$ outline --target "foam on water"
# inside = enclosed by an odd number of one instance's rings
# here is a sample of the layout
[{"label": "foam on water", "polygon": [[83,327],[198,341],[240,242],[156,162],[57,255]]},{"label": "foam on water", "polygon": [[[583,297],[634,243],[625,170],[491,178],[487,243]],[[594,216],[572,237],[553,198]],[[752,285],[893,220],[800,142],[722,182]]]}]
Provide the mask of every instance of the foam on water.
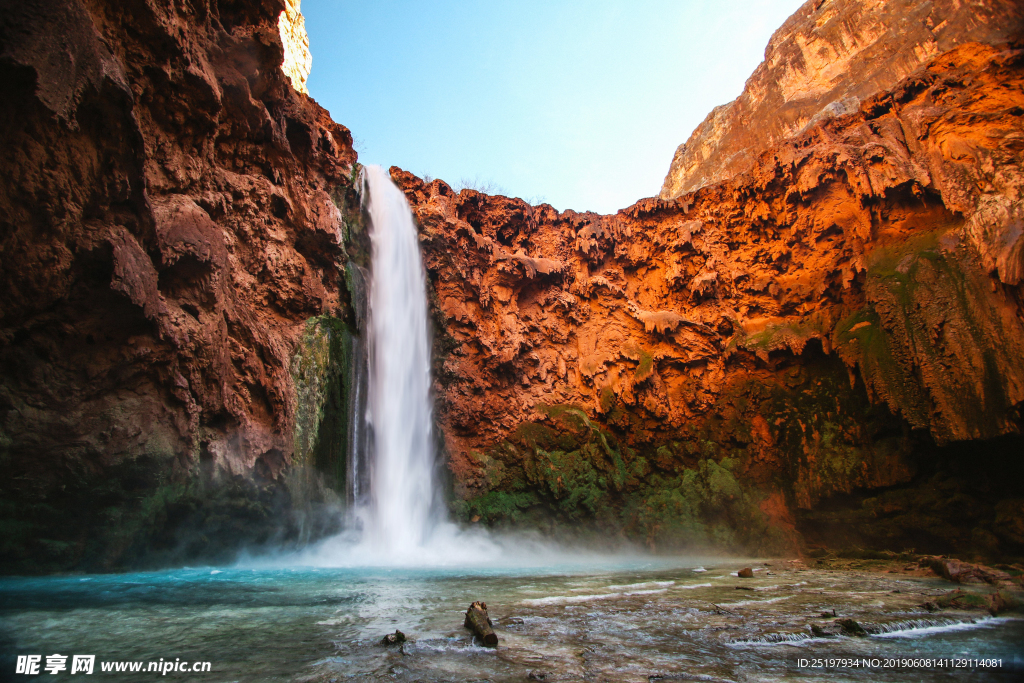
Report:
[{"label": "foam on water", "polygon": [[650,581],[644,582],[630,584],[612,585],[606,586],[610,590],[617,590],[638,589],[652,587],[662,588],[674,585],[676,581]]},{"label": "foam on water", "polygon": [[938,634],[982,628],[990,628],[1014,619],[1006,617],[993,617],[987,618],[954,620],[950,619],[925,619],[909,620],[884,624],[877,624],[867,629],[873,637],[884,638],[920,638]]},{"label": "foam on water", "polygon": [[550,596],[542,598],[530,599],[521,600],[521,605],[532,606],[538,606],[562,604],[573,604],[612,599],[622,597],[623,593],[612,593],[589,595],[567,596]]},{"label": "foam on water", "polygon": [[747,600],[732,602],[724,602],[720,604],[724,607],[742,607],[756,605],[763,605],[772,604],[790,599],[794,596],[782,596],[778,597],[759,600]]},{"label": "foam on water", "polygon": [[[1003,658],[1008,681],[1021,670],[1024,621],[970,613],[929,614],[916,604],[921,593],[940,588],[939,579],[917,578],[910,582],[915,590],[892,593],[897,584],[889,575],[849,576],[853,585],[870,585],[886,607],[873,607],[858,594],[823,598],[820,591],[838,578],[833,572],[810,570],[784,573],[782,585],[801,584],[802,590],[740,607],[726,604],[735,588],[692,573],[693,558],[669,568],[642,569],[643,561],[616,571],[560,573],[548,567],[516,575],[512,568],[486,570],[354,567],[198,568],[114,575],[0,578],[0,633],[8,634],[13,652],[62,652],[69,644],[105,659],[156,661],[172,650],[214,662],[222,676],[259,683],[319,680],[387,680],[436,682],[458,680],[522,681],[532,672],[548,672],[547,680],[693,680],[782,680],[792,678],[795,657],[945,657],[960,653]],[[467,604],[485,598],[501,642],[499,651],[477,647],[462,625]],[[863,626],[873,637],[815,637],[810,630],[824,602]],[[874,669],[848,669],[839,678],[857,683],[906,680]],[[400,628],[410,639],[401,650],[376,647],[382,636]],[[947,669],[917,669],[913,680],[938,683],[956,673]],[[722,573],[751,563],[733,560],[707,568]],[[583,584],[590,588],[584,595],[572,592]]]},{"label": "foam on water", "polygon": [[787,633],[775,632],[747,639],[738,639],[727,644],[730,646],[766,646],[789,645],[801,645],[811,642],[819,642],[823,640],[807,633]]}]

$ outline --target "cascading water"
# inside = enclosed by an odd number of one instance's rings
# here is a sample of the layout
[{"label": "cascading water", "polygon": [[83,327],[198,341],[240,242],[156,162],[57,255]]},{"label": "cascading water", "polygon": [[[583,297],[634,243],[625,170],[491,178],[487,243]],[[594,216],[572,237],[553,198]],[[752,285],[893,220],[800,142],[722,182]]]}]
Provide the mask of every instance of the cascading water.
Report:
[{"label": "cascading water", "polygon": [[369,215],[371,220],[372,274],[369,296],[369,387],[367,409],[373,451],[370,468],[369,510],[364,511],[364,540],[375,552],[392,556],[412,551],[424,544],[441,518],[435,499],[434,457],[430,395],[430,351],[424,270],[412,214],[404,195],[380,166],[366,166],[363,173],[364,190],[369,196]]},{"label": "cascading water", "polygon": [[[348,496],[352,523],[344,532],[301,551],[290,560],[299,564],[335,566],[396,565],[428,566],[496,562],[503,552],[498,542],[482,529],[462,529],[448,520],[437,484],[431,402],[430,349],[425,273],[411,210],[405,196],[380,166],[365,166],[363,171],[361,192],[370,218],[371,270],[366,287],[361,269],[353,270],[352,287],[358,325],[365,332],[358,338],[353,355],[348,453]],[[364,319],[361,303],[364,299],[368,304]]]}]

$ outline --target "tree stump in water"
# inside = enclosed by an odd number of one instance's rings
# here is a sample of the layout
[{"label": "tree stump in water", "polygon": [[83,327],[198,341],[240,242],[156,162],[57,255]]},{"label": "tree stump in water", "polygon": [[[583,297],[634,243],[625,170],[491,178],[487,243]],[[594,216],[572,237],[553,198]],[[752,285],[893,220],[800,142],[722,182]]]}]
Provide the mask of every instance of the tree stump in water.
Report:
[{"label": "tree stump in water", "polygon": [[498,638],[493,630],[491,621],[488,616],[486,603],[475,601],[470,606],[466,613],[464,626],[471,631],[482,641],[485,646],[492,647],[496,647],[498,643]]}]

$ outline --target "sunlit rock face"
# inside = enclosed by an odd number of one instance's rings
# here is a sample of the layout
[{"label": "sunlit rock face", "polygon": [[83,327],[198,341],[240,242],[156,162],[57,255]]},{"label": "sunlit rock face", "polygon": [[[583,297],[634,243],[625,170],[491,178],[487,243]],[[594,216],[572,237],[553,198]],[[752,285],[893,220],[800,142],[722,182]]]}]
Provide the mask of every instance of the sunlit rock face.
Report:
[{"label": "sunlit rock face", "polygon": [[305,26],[304,18],[300,11],[300,0],[285,0],[286,4],[285,10],[280,15],[278,23],[282,45],[284,49],[284,60],[281,68],[291,81],[293,87],[300,93],[308,94],[306,83],[312,64],[312,56],[309,50],[309,41]]},{"label": "sunlit rock face", "polygon": [[[290,86],[281,70],[280,3],[143,3],[128,10],[121,3],[39,0],[4,11],[0,76],[6,85],[0,108],[0,179],[0,459],[6,473],[2,483],[3,570],[30,571],[52,568],[125,566],[155,550],[218,551],[217,545],[256,541],[274,531],[291,501],[279,484],[293,460],[297,402],[295,356],[311,317],[344,313],[342,219],[334,200],[348,192],[355,157],[349,132]],[[191,523],[193,535],[186,540],[170,532]]]},{"label": "sunlit rock face", "polygon": [[764,61],[749,78],[741,95],[734,101],[715,108],[676,151],[659,196],[670,199],[753,168],[759,155],[769,151],[775,144],[807,130],[815,121],[856,111],[865,99],[888,89],[938,55],[966,42],[997,43],[1011,39],[1020,28],[1024,11],[1017,0],[985,0],[981,2],[892,0],[809,0],[775,32],[766,49]]},{"label": "sunlit rock face", "polygon": [[[645,199],[613,216],[575,213],[427,182],[393,168],[417,214],[436,306],[438,407],[463,513],[489,521],[528,520],[538,509],[572,523],[610,526],[662,548],[675,542],[719,544],[755,552],[793,551],[810,535],[851,545],[971,550],[1022,552],[1024,539],[997,520],[999,496],[1022,497],[999,488],[1005,467],[1019,467],[1016,456],[997,466],[977,458],[971,476],[990,470],[993,494],[968,493],[936,463],[953,460],[951,445],[1003,437],[979,450],[1016,452],[1024,387],[1024,310],[1020,285],[1022,258],[1024,52],[1017,46],[967,43],[931,59],[923,68],[843,114],[825,118],[755,159],[747,172],[672,200]],[[855,520],[818,514],[835,500],[901,489]],[[975,505],[967,517],[939,502],[959,496]],[[952,487],[928,495],[940,480]]]}]

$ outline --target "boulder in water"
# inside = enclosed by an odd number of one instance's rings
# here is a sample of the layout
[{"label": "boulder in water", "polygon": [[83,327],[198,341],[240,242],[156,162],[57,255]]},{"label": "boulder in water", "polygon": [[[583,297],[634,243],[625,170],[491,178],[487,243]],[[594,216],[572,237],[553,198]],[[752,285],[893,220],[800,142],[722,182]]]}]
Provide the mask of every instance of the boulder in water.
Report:
[{"label": "boulder in water", "polygon": [[841,627],[834,623],[827,623],[823,624],[811,624],[811,629],[814,636],[819,637],[836,637],[841,635],[842,631]]},{"label": "boulder in water", "polygon": [[752,568],[746,568],[740,569],[738,573],[738,577],[743,578],[753,578],[753,572]]},{"label": "boulder in water", "polygon": [[400,645],[406,642],[407,639],[404,633],[397,629],[394,633],[385,635],[380,642],[381,645],[386,647],[396,645]]},{"label": "boulder in water", "polygon": [[[855,620],[848,618],[839,618],[829,623],[819,624],[811,624],[811,629],[814,636],[819,637],[836,637],[841,635],[850,636],[863,637],[868,635],[867,631]],[[824,617],[830,616],[828,612],[823,612],[821,616]]]},{"label": "boulder in water", "polygon": [[837,619],[834,623],[840,627],[844,635],[861,637],[869,635],[864,628],[855,620],[848,618],[841,619]]},{"label": "boulder in water", "polygon": [[986,595],[957,589],[938,597],[933,601],[926,602],[921,606],[930,611],[936,611],[947,608],[971,610],[969,609],[988,610],[993,616],[1006,611],[1020,609],[1021,601],[1011,592],[1004,590],[999,590]]},{"label": "boulder in water", "polygon": [[986,583],[1000,585],[1012,585],[1012,578],[1007,572],[982,565],[977,565],[954,559],[939,557],[930,559],[928,564],[935,573],[948,580],[963,584],[972,583]]},{"label": "boulder in water", "polygon": [[1019,611],[1022,606],[1022,602],[1016,595],[1004,590],[999,590],[986,597],[988,611],[994,616],[1007,611]]}]

